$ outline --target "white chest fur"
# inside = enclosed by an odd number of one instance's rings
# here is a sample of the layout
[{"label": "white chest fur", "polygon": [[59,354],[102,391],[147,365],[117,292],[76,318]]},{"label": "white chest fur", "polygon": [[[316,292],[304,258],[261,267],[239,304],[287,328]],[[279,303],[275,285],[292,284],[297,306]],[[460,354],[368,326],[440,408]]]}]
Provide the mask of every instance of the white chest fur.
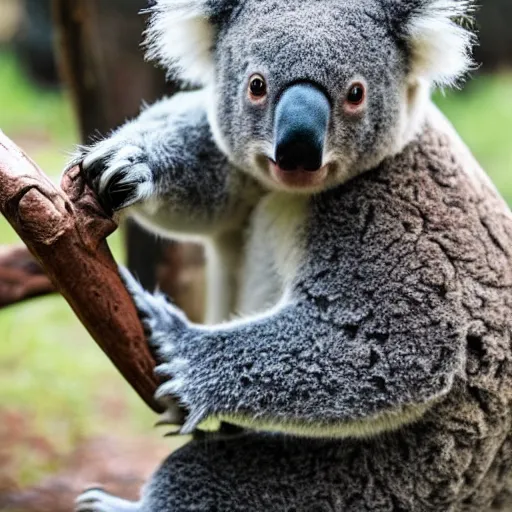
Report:
[{"label": "white chest fur", "polygon": [[243,248],[244,254],[241,270],[236,311],[240,315],[244,316],[263,312],[271,308],[279,302],[299,270],[303,256],[305,243],[304,232],[308,202],[308,198],[279,193],[273,193],[264,197],[253,212]]}]

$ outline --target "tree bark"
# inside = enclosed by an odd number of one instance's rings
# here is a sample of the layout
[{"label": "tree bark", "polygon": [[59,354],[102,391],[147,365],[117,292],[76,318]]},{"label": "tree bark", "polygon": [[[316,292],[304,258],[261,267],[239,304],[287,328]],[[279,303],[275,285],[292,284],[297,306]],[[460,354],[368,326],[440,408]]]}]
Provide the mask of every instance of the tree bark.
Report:
[{"label": "tree bark", "polygon": [[[0,131],[0,210],[5,216],[40,264],[54,285],[65,298],[91,335],[141,397],[153,410],[161,412],[162,408],[153,398],[158,382],[153,372],[155,364],[147,346],[143,329],[132,300],[121,280],[115,263],[105,240],[117,227],[116,223],[104,212],[91,189],[87,186],[77,166],[64,175],[61,189],[55,187],[46,175],[18,148]],[[168,419],[173,423],[182,424],[184,414],[176,405]]]},{"label": "tree bark", "polygon": [[99,134],[104,136],[127,119],[137,115],[143,102],[151,103],[165,94],[172,94],[176,89],[176,84],[166,83],[164,72],[144,60],[140,44],[145,26],[145,18],[138,12],[148,5],[146,0],[52,0],[56,33],[56,46],[60,71],[71,92],[80,127],[83,142],[88,143]]},{"label": "tree bark", "polygon": [[53,292],[55,288],[40,266],[37,261],[31,254],[26,247],[20,246],[0,246],[0,309],[9,305],[28,299],[41,296]]},{"label": "tree bark", "polygon": [[509,29],[512,21],[512,2],[509,0],[486,0],[478,2],[479,6],[477,10],[477,32],[479,43],[475,50],[475,55],[477,62],[482,64],[482,68],[484,72],[490,72],[502,69],[508,69],[512,64],[512,31]]}]

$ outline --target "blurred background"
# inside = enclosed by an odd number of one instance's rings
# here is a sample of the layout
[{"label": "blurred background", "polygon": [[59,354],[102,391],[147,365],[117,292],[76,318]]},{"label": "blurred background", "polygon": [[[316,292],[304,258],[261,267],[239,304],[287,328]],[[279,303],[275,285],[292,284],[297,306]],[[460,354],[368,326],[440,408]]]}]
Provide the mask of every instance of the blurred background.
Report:
[{"label": "blurred background", "polygon": [[[70,511],[73,497],[87,484],[101,482],[112,491],[133,498],[144,479],[178,442],[161,439],[160,433],[151,429],[156,417],[131,390],[74,317],[66,303],[57,295],[49,294],[0,309],[0,511]],[[161,73],[143,62],[139,44],[145,19],[136,13],[147,4],[143,0],[0,0],[0,129],[21,146],[49,174],[57,179],[74,145],[110,129],[136,113],[142,100],[150,102],[163,93],[173,93],[174,84],[166,84]],[[481,65],[461,90],[436,93],[436,100],[476,156],[507,201],[512,204],[512,6],[511,0],[482,0],[476,21],[481,43],[474,56]],[[198,247],[168,244],[151,238],[129,223],[109,240],[117,259],[126,261],[149,289],[158,282],[196,320],[201,319],[202,255]],[[0,217],[0,246],[19,243],[13,230]]]}]

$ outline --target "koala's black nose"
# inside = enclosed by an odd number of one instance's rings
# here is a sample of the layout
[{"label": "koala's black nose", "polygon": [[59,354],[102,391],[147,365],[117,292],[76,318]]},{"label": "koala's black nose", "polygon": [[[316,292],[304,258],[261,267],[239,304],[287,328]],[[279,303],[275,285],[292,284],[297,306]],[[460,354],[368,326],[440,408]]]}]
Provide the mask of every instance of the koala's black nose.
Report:
[{"label": "koala's black nose", "polygon": [[276,106],[274,123],[275,151],[275,162],[282,170],[289,171],[303,170],[316,171],[321,168],[324,146],[330,114],[330,105],[327,97],[320,89],[311,84],[305,83],[300,83],[289,87],[283,92]]}]

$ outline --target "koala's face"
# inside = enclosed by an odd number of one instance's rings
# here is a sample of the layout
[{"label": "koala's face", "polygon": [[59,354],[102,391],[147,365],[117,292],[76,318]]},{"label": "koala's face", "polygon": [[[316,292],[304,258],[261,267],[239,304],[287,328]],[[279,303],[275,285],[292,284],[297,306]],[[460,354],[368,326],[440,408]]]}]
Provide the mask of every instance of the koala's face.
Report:
[{"label": "koala's face", "polygon": [[382,159],[398,150],[403,140],[407,114],[407,63],[404,52],[390,33],[382,10],[368,11],[358,6],[363,2],[291,0],[284,2],[248,2],[230,26],[220,31],[215,52],[215,73],[211,120],[217,136],[234,162],[271,187],[300,192],[317,191],[343,182],[358,173],[377,165]]},{"label": "koala's face", "polygon": [[[158,11],[150,35],[151,53],[165,63],[178,64],[182,75],[211,89],[209,117],[214,135],[219,145],[235,164],[271,188],[295,192],[315,192],[344,182],[354,176],[377,165],[385,158],[401,150],[412,137],[418,123],[417,104],[433,82],[449,83],[468,66],[467,51],[470,39],[466,32],[453,22],[453,18],[462,15],[467,3],[463,0],[204,0],[158,0]],[[176,26],[168,26],[168,17]],[[167,9],[174,17],[166,16]]]}]

